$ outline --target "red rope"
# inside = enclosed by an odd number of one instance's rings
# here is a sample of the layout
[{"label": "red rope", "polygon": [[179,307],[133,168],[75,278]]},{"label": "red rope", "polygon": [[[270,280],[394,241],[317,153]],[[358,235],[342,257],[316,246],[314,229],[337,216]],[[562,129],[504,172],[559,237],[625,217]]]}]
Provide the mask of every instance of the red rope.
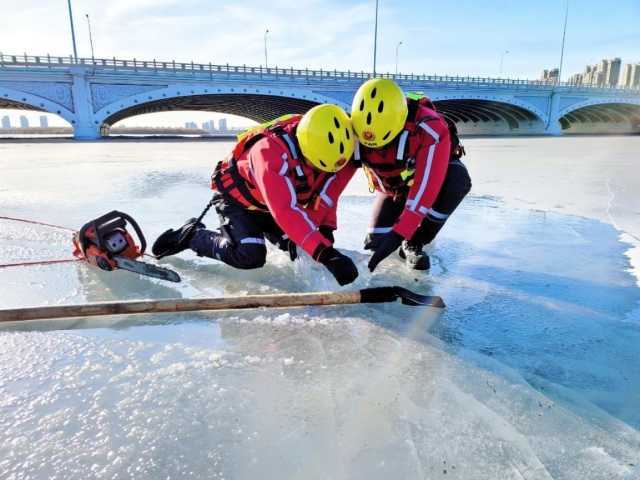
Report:
[{"label": "red rope", "polygon": [[[16,263],[0,264],[0,268],[4,268],[24,266],[45,265],[74,262],[82,259],[72,258],[74,259],[48,260],[38,261],[20,262]],[[61,226],[42,222],[18,218],[4,216],[0,216],[0,220],[7,220],[31,224],[44,226],[75,232],[76,230]]]},{"label": "red rope", "polygon": [[78,259],[74,258],[74,259],[50,260],[38,261],[24,262],[5,264],[0,264],[0,268],[4,268],[24,266],[45,265],[64,263],[74,262],[84,260],[82,259]]},{"label": "red rope", "polygon": [[[40,261],[5,264],[0,264],[0,268],[4,268],[21,266],[42,265],[64,263],[85,260],[83,259],[75,259],[54,260]],[[4,216],[0,216],[0,220],[8,220],[37,225],[40,225],[69,231],[75,233],[77,230],[62,226],[36,221],[18,218]],[[144,253],[145,257],[156,258],[153,254]]]},{"label": "red rope", "polygon": [[50,224],[42,222],[30,220],[11,217],[4,216],[0,216],[0,219],[20,222],[32,224],[36,225],[40,225],[49,227],[61,229],[73,232],[76,232],[76,230],[70,228],[57,225]]}]

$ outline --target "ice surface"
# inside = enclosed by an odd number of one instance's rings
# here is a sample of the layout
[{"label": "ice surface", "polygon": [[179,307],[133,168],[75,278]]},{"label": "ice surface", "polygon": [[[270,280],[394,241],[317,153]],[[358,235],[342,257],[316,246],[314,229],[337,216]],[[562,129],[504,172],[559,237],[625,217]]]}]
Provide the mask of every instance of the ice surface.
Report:
[{"label": "ice surface", "polygon": [[[379,478],[594,479],[639,478],[640,450],[640,288],[630,270],[635,267],[632,246],[639,236],[638,176],[632,153],[640,148],[640,138],[480,139],[466,142],[475,189],[430,251],[434,266],[430,275],[408,273],[397,258],[384,263],[374,275],[365,273],[367,257],[360,247],[371,204],[363,177],[355,180],[340,206],[338,245],[355,258],[361,273],[356,287],[393,284],[444,296],[449,308],[442,314],[395,305],[311,308],[294,310],[120,317],[8,325],[0,335],[0,478]],[[138,219],[149,239],[199,212],[208,199],[207,184],[211,166],[230,146],[221,142],[0,143],[0,215],[25,217],[73,227],[116,207]],[[292,264],[283,253],[271,250],[265,269],[243,273],[188,253],[160,262],[180,272],[184,283],[175,285],[137,277],[126,272],[104,273],[79,264],[0,269],[0,307],[124,299],[320,290],[336,288],[332,278],[307,258]],[[68,232],[0,220],[0,263],[70,255]]]}]

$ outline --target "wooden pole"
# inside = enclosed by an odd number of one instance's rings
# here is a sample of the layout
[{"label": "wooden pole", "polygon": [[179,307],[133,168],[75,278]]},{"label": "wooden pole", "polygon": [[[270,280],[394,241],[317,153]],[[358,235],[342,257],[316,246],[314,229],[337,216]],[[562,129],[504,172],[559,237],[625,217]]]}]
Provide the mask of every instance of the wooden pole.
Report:
[{"label": "wooden pole", "polygon": [[296,307],[311,305],[332,305],[360,303],[361,298],[359,290],[348,292],[330,292],[263,295],[254,295],[235,297],[183,299],[141,300],[91,303],[74,305],[30,307],[0,310],[0,322],[5,322],[46,319],[131,314],[182,312],[216,310],[249,309],[263,307],[271,308]]},{"label": "wooden pole", "polygon": [[18,308],[0,310],[0,322],[14,322],[32,320],[113,315],[126,315],[135,314],[244,309],[263,308],[284,308],[323,305],[340,305],[364,303],[390,302],[400,299],[407,305],[422,305],[443,308],[444,304],[440,297],[419,296],[398,287],[380,287],[354,291],[275,294],[269,295],[252,295],[233,297],[178,299],[141,300],[89,303],[85,304]]}]

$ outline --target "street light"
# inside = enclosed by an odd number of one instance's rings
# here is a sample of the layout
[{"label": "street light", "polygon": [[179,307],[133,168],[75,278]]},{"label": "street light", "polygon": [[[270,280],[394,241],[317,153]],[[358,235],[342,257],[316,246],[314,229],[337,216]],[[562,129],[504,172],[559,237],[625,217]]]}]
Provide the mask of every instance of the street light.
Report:
[{"label": "street light", "polygon": [[398,73],[398,65],[399,47],[404,43],[401,41],[399,41],[396,47],[395,64],[395,75],[399,74]]},{"label": "street light", "polygon": [[560,83],[561,79],[562,72],[563,66],[563,59],[564,55],[565,43],[566,34],[568,18],[569,8],[569,0],[566,0],[566,4],[564,24],[562,40],[561,51],[560,62],[557,82]]},{"label": "street light", "polygon": [[269,69],[268,68],[268,64],[267,47],[267,34],[269,33],[269,29],[266,29],[264,33],[264,48],[265,64],[265,68]]},{"label": "street light", "polygon": [[85,14],[87,21],[89,36],[91,51],[91,55],[93,61],[95,59],[94,52],[94,47],[93,43],[91,26],[89,13]]},{"label": "street light", "polygon": [[502,76],[503,70],[504,57],[511,52],[507,51],[509,50],[505,50],[502,54],[501,56],[500,65],[499,75]]},{"label": "street light", "polygon": [[376,0],[375,7],[375,20],[374,37],[374,41],[373,64],[373,75],[375,78],[376,72],[377,49],[377,41],[378,19],[378,14],[379,0]]},{"label": "street light", "polygon": [[77,63],[78,56],[77,53],[76,41],[75,36],[75,32],[73,18],[71,3],[71,0],[67,0],[68,2],[68,9],[70,24],[72,40],[74,55],[74,61]]}]

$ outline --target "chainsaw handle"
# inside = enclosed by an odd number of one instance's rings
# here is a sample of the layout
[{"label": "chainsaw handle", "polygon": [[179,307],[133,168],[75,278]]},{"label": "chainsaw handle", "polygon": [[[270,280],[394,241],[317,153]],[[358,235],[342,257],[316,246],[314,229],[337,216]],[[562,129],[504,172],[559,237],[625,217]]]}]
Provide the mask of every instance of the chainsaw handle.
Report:
[{"label": "chainsaw handle", "polygon": [[[90,227],[94,228],[97,243],[99,248],[105,248],[102,244],[102,232],[107,226],[111,227],[110,230],[114,227],[119,228],[125,228],[128,222],[133,228],[140,243],[140,253],[144,254],[147,245],[146,240],[138,223],[129,215],[123,212],[114,210],[84,225],[79,232],[79,239],[86,239],[86,232]],[[87,245],[82,241],[82,252],[85,256]]]},{"label": "chainsaw handle", "polygon": [[141,255],[145,253],[147,244],[141,228],[135,220],[129,215],[125,213],[114,210],[109,214],[115,214],[122,218],[132,226],[135,231],[138,238],[140,242],[140,253]]}]

